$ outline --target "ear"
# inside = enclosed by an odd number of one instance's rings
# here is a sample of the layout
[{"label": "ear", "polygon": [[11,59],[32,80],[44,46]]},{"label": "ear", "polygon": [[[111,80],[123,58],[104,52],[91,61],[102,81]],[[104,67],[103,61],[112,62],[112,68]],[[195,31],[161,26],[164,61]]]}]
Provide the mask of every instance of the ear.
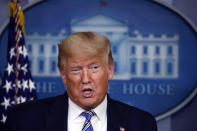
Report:
[{"label": "ear", "polygon": [[63,82],[64,84],[65,86],[66,84],[66,76],[63,70],[64,69],[59,69],[60,74]]},{"label": "ear", "polygon": [[114,63],[113,63],[109,65],[108,76],[108,80],[112,80],[114,73]]}]

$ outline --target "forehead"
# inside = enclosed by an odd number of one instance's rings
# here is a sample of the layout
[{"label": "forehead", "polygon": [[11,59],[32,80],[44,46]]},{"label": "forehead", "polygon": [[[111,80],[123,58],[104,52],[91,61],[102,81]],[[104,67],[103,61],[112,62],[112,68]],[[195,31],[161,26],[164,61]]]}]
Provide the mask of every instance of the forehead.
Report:
[{"label": "forehead", "polygon": [[101,53],[101,54],[94,56],[86,56],[86,57],[82,55],[78,55],[70,57],[68,57],[64,60],[67,60],[65,61],[65,65],[69,66],[78,65],[85,65],[83,66],[96,63],[102,64],[106,64],[107,61],[106,60],[105,53]]}]

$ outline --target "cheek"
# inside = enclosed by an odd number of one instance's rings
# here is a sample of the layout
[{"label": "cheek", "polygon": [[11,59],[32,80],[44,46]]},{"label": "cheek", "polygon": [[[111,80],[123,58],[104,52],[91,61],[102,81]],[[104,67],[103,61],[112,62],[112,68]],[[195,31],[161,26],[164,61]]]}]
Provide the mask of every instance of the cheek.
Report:
[{"label": "cheek", "polygon": [[66,77],[66,81],[67,91],[71,93],[69,94],[76,95],[77,95],[79,91],[80,85],[80,81],[79,77],[75,76],[73,76],[67,75]]},{"label": "cheek", "polygon": [[67,81],[66,79],[67,86],[72,87],[73,88],[74,86],[74,88],[80,84],[80,77],[74,76],[67,76]]},{"label": "cheek", "polygon": [[68,77],[67,80],[66,84],[67,82],[66,87],[67,85],[67,91],[71,96],[69,97],[74,96],[72,97],[77,97],[79,95],[80,89],[80,80],[78,78]]},{"label": "cheek", "polygon": [[108,75],[106,74],[100,74],[99,76],[95,77],[94,81],[96,85],[98,91],[99,90],[102,94],[104,90],[105,91],[106,91],[108,86]]}]

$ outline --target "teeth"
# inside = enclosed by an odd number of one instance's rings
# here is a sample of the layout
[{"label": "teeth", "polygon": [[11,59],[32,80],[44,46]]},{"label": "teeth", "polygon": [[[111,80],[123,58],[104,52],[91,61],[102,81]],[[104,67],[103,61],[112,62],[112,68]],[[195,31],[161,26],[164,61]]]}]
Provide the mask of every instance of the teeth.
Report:
[{"label": "teeth", "polygon": [[89,90],[87,91],[83,91],[86,93],[90,93],[92,91]]},{"label": "teeth", "polygon": [[82,90],[84,91],[82,92],[89,93],[93,90],[89,89],[85,89],[86,90]]}]

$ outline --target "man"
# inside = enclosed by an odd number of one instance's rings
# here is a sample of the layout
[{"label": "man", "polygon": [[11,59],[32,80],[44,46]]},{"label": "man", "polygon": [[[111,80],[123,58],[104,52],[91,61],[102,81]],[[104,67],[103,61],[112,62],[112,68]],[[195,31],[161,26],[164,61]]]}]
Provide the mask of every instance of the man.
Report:
[{"label": "man", "polygon": [[51,98],[29,102],[15,107],[13,109],[10,113],[6,122],[6,127],[5,131],[94,131],[157,131],[156,123],[153,117],[149,113],[140,110],[136,108],[111,99],[107,94],[108,85],[108,81],[112,79],[114,72],[114,65],[111,50],[111,46],[110,42],[106,37],[90,32],[79,32],[71,35],[64,39],[59,45],[58,66],[63,82],[67,87],[67,92],[63,95]]}]

